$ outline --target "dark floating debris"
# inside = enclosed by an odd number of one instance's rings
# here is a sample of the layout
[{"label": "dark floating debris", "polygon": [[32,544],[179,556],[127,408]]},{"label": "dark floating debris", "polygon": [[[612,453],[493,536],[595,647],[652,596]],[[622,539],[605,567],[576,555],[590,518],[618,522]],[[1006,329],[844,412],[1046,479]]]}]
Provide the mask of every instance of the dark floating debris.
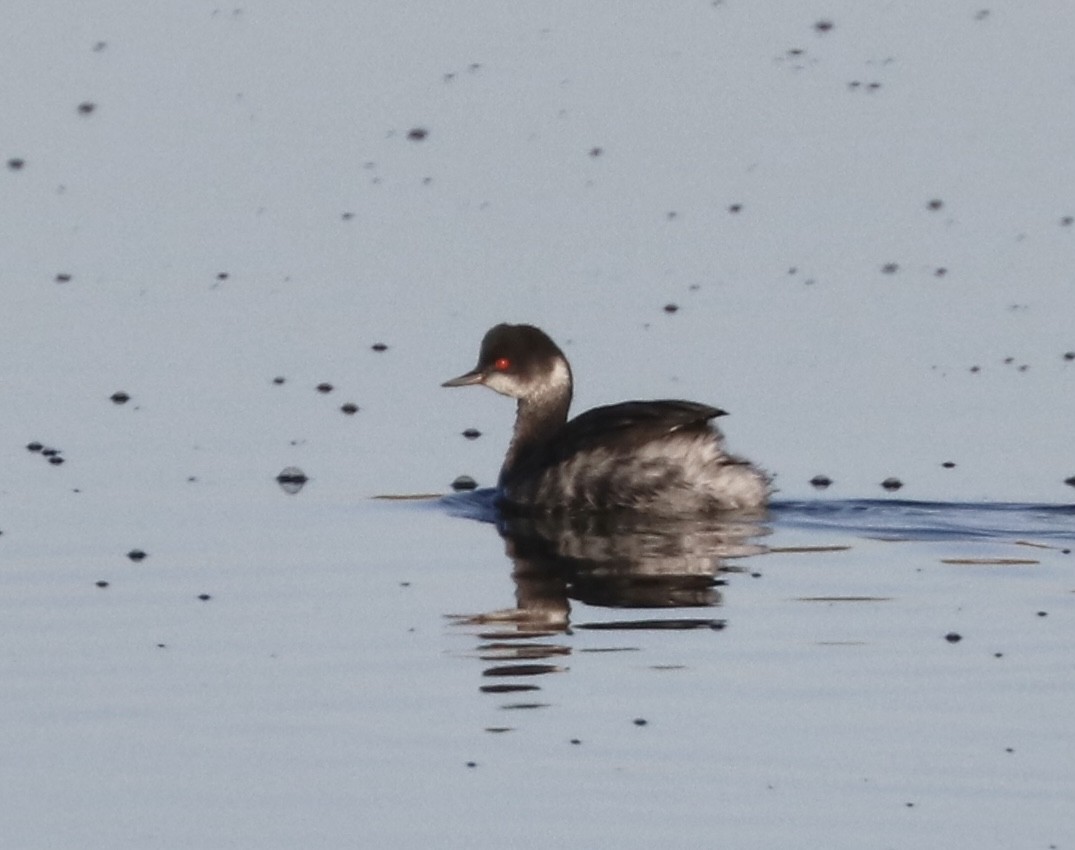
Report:
[{"label": "dark floating debris", "polygon": [[885,264],[881,267],[881,271],[886,274],[895,274],[899,269],[898,263],[894,262],[890,262]]},{"label": "dark floating debris", "polygon": [[732,214],[737,214],[742,211],[743,207],[742,203],[734,203],[728,206],[728,212]]},{"label": "dark floating debris", "polygon": [[1037,616],[1040,617],[1044,617],[1048,616],[1048,612],[1043,610],[1037,612]]},{"label": "dark floating debris", "polygon": [[283,490],[289,494],[295,494],[299,492],[309,480],[305,473],[299,467],[289,466],[284,469],[276,476],[276,480]]},{"label": "dark floating debris", "polygon": [[316,390],[321,393],[326,394],[332,392],[333,388],[332,384],[327,382],[323,382],[316,385]]},{"label": "dark floating debris", "polygon": [[277,376],[272,379],[272,383],[275,385],[281,385],[285,383],[286,379],[282,376]]},{"label": "dark floating debris", "polygon": [[469,440],[473,440],[478,438],[481,436],[481,432],[477,429],[473,428],[467,428],[461,433],[465,438]]},{"label": "dark floating debris", "polygon": [[203,594],[199,594],[197,598],[202,601],[208,601],[212,598],[210,594],[204,593]]},{"label": "dark floating debris", "polygon": [[596,146],[591,148],[589,152],[589,157],[595,158],[600,157],[604,151],[602,147]]},{"label": "dark floating debris", "polygon": [[459,475],[451,484],[451,488],[456,491],[469,491],[477,488],[477,482],[472,477],[465,475]]},{"label": "dark floating debris", "polygon": [[408,139],[416,142],[425,140],[428,136],[429,132],[426,128],[420,127],[416,127],[407,132],[407,137]]},{"label": "dark floating debris", "polygon": [[382,342],[377,342],[372,345],[371,349],[376,352],[383,352],[388,350],[388,345]]},{"label": "dark floating debris", "polygon": [[123,391],[116,391],[110,396],[110,400],[114,403],[118,405],[124,404],[130,400],[129,394]]},{"label": "dark floating debris", "polygon": [[136,548],[131,550],[127,553],[127,557],[134,562],[139,562],[143,560],[147,557],[147,553],[145,551]]},{"label": "dark floating debris", "polygon": [[48,458],[49,463],[53,465],[60,465],[64,463],[65,459],[57,455],[55,455]]},{"label": "dark floating debris", "polygon": [[227,280],[230,276],[228,272],[219,272],[216,276],[217,281],[223,281]]},{"label": "dark floating debris", "polygon": [[1069,486],[1075,487],[1075,476],[1072,476],[1064,480],[1064,483]]},{"label": "dark floating debris", "polygon": [[25,160],[21,158],[15,157],[7,160],[7,166],[10,170],[15,171],[21,170],[25,164]]},{"label": "dark floating debris", "polygon": [[1071,216],[1065,216],[1060,219],[1061,226],[1067,227],[1072,225],[1075,221],[1075,217]]},{"label": "dark floating debris", "polygon": [[932,211],[937,211],[942,209],[944,205],[943,201],[935,198],[930,200],[927,204],[927,208]]},{"label": "dark floating debris", "polygon": [[640,727],[648,725],[648,721],[644,718],[636,718],[633,720],[633,724]]},{"label": "dark floating debris", "polygon": [[881,486],[888,491],[895,491],[901,489],[904,483],[899,479],[895,477],[890,477],[881,482]]},{"label": "dark floating debris", "polygon": [[1066,361],[1075,361],[1075,351],[1069,351],[1064,353],[1063,358]]},{"label": "dark floating debris", "polygon": [[833,482],[831,478],[823,474],[819,474],[810,479],[809,483],[816,489],[822,490],[828,488]]},{"label": "dark floating debris", "polygon": [[348,402],[341,405],[340,410],[344,413],[348,415],[353,415],[359,411],[358,405],[352,402]]},{"label": "dark floating debris", "polygon": [[667,303],[663,308],[664,312],[670,314],[674,314],[679,310],[679,306],[674,303]]},{"label": "dark floating debris", "polygon": [[55,275],[54,280],[57,283],[69,283],[72,279],[72,275],[68,273],[59,273]]},{"label": "dark floating debris", "polygon": [[950,632],[945,635],[945,640],[951,643],[959,643],[962,639],[962,635],[955,632]]},{"label": "dark floating debris", "polygon": [[96,587],[101,588],[105,588],[109,587],[109,582],[105,580],[100,580],[95,583]]},{"label": "dark floating debris", "polygon": [[957,464],[951,461],[946,461],[941,464],[941,466],[946,469],[951,469],[955,468]]},{"label": "dark floating debris", "polygon": [[39,441],[33,441],[28,443],[26,447],[30,452],[42,452],[44,447]]},{"label": "dark floating debris", "polygon": [[77,110],[79,114],[88,116],[94,112],[97,108],[96,104],[90,101],[84,101],[78,105]]}]

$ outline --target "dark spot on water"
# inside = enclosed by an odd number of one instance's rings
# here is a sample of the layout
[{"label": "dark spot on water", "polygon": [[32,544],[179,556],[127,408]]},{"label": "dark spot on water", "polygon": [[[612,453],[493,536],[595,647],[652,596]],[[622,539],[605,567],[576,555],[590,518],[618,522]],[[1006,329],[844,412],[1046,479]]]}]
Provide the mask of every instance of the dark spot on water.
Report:
[{"label": "dark spot on water", "polygon": [[428,136],[429,132],[426,128],[420,127],[416,127],[407,132],[407,137],[408,139],[416,142],[425,140]]},{"label": "dark spot on water", "polygon": [[872,82],[866,87],[870,92],[878,90],[882,84],[878,82]]},{"label": "dark spot on water", "polygon": [[990,10],[986,9],[982,9],[975,14],[974,19],[978,21],[982,21],[987,19],[990,14]]},{"label": "dark spot on water", "polygon": [[1014,357],[1008,356],[1010,357],[1005,357],[1003,361],[1002,362],[1006,365],[1010,365],[1014,363]]},{"label": "dark spot on water", "polygon": [[476,768],[477,764],[475,761],[469,761],[467,762],[466,763],[466,767],[471,768]]},{"label": "dark spot on water", "polygon": [[53,457],[58,455],[61,452],[57,449],[46,447],[41,450],[42,455],[46,457]]},{"label": "dark spot on water", "polygon": [[109,582],[104,580],[100,580],[95,583],[98,588],[106,588],[109,586]]},{"label": "dark spot on water", "polygon": [[596,146],[591,148],[588,155],[592,158],[596,158],[602,155],[604,151],[602,147]]},{"label": "dark spot on water", "polygon": [[472,477],[465,475],[459,475],[450,485],[453,490],[458,491],[469,491],[477,488],[477,482]]},{"label": "dark spot on water", "polygon": [[910,808],[912,808],[916,805],[912,802],[905,802],[905,807]]},{"label": "dark spot on water", "polygon": [[95,103],[88,101],[84,101],[78,105],[77,110],[79,114],[88,116],[94,112],[97,107]]},{"label": "dark spot on water", "polygon": [[409,587],[411,586],[411,582],[409,581],[400,581],[399,584],[402,587]]},{"label": "dark spot on water", "polygon": [[962,639],[962,635],[954,632],[950,632],[945,635],[945,640],[951,643],[959,643]]},{"label": "dark spot on water", "polygon": [[1046,611],[1038,611],[1037,614],[1038,617],[1043,617],[1041,618],[1048,616],[1048,612]]},{"label": "dark spot on water", "polygon": [[66,283],[72,281],[72,275],[68,273],[59,273],[55,275],[54,280],[57,283]]},{"label": "dark spot on water", "polygon": [[134,562],[139,562],[143,560],[147,557],[147,553],[145,551],[138,549],[132,549],[127,553],[127,557]]},{"label": "dark spot on water", "polygon": [[736,203],[729,205],[728,210],[731,214],[736,214],[742,211],[743,205],[740,203]]},{"label": "dark spot on water", "polygon": [[677,304],[671,303],[667,303],[663,308],[664,312],[669,314],[673,314],[677,312],[679,308]]},{"label": "dark spot on water", "polygon": [[316,385],[316,390],[320,393],[325,394],[330,393],[333,389],[333,385],[327,382],[323,382]]},{"label": "dark spot on water", "polygon": [[1003,652],[995,652],[994,655],[995,658],[999,659],[1003,657]]},{"label": "dark spot on water", "polygon": [[203,594],[199,594],[197,598],[202,601],[208,601],[212,598],[210,594],[204,593]]},{"label": "dark spot on water", "polygon": [[881,271],[886,274],[892,274],[896,273],[899,269],[899,264],[894,262],[890,262],[885,264],[881,267]]},{"label": "dark spot on water", "polygon": [[972,373],[976,374],[980,372],[980,368],[978,365],[971,366],[969,370]]},{"label": "dark spot on water", "polygon": [[276,477],[276,481],[287,494],[296,494],[302,489],[309,480],[305,473],[300,468],[293,466],[289,466],[282,470]]},{"label": "dark spot on water", "polygon": [[1075,220],[1072,216],[1065,216],[1060,219],[1060,225],[1066,227],[1071,226]]},{"label": "dark spot on water", "polygon": [[344,413],[348,415],[353,415],[358,412],[359,408],[356,403],[348,402],[340,406],[340,410]]},{"label": "dark spot on water", "polygon": [[21,158],[10,158],[7,162],[7,166],[10,170],[15,171],[21,170],[25,164],[25,160]]},{"label": "dark spot on water", "polygon": [[1069,486],[1075,487],[1075,476],[1072,476],[1064,480],[1064,483]]},{"label": "dark spot on water", "polygon": [[946,461],[941,464],[942,467],[946,469],[951,469],[956,467],[956,463],[951,461]]},{"label": "dark spot on water", "polygon": [[934,198],[930,200],[927,204],[927,208],[932,211],[937,211],[943,208],[944,204],[942,200]]},{"label": "dark spot on water", "polygon": [[349,221],[353,219],[355,214],[349,211],[341,214],[341,219],[345,221]]},{"label": "dark spot on water", "polygon": [[938,267],[933,274],[937,277],[943,277],[947,274],[948,270],[944,267]]},{"label": "dark spot on water", "polygon": [[648,725],[648,721],[644,718],[636,718],[633,720],[633,724],[640,727]]},{"label": "dark spot on water", "polygon": [[895,491],[901,489],[904,483],[900,479],[893,477],[890,477],[881,482],[882,489],[883,488],[888,491]]},{"label": "dark spot on water", "polygon": [[573,738],[571,739],[570,739],[569,743],[573,745],[581,745],[581,740],[577,738]]},{"label": "dark spot on water", "polygon": [[1064,353],[1063,358],[1066,361],[1075,361],[1075,351],[1069,351]]},{"label": "dark spot on water", "polygon": [[26,447],[29,451],[34,452],[40,452],[43,450],[43,446],[40,442],[34,441],[29,443]]},{"label": "dark spot on water", "polygon": [[92,48],[93,52],[101,52],[105,50],[107,46],[107,42],[103,41],[99,41],[94,44]]},{"label": "dark spot on water", "polygon": [[110,400],[114,403],[118,405],[124,404],[130,400],[129,394],[123,391],[116,391],[110,396]]},{"label": "dark spot on water", "polygon": [[158,643],[157,645],[156,643],[156,647],[162,649],[166,648],[166,644],[162,643]]},{"label": "dark spot on water", "polygon": [[63,457],[57,456],[51,456],[48,460],[50,464],[57,465],[63,464],[65,461]]},{"label": "dark spot on water", "polygon": [[275,385],[281,385],[285,383],[286,379],[282,376],[277,376],[273,378],[272,383]]},{"label": "dark spot on water", "polygon": [[666,213],[666,219],[670,221],[676,219],[679,214],[675,211],[670,211]]},{"label": "dark spot on water", "polygon": [[833,20],[823,19],[816,22],[814,26],[815,31],[819,33],[827,33],[833,30],[834,26]]},{"label": "dark spot on water", "polygon": [[388,345],[382,342],[377,342],[372,345],[371,349],[376,352],[384,352],[388,350]]},{"label": "dark spot on water", "polygon": [[215,278],[219,281],[226,281],[229,277],[229,272],[218,272]]},{"label": "dark spot on water", "polygon": [[473,428],[467,428],[461,433],[465,438],[469,440],[473,440],[478,438],[481,436],[481,432],[477,429]]},{"label": "dark spot on water", "polygon": [[823,474],[819,474],[811,478],[809,482],[815,489],[823,490],[830,486],[833,483],[831,478]]},{"label": "dark spot on water", "polygon": [[1004,752],[1011,754],[1015,752],[1014,748],[1012,747],[1006,747]]}]

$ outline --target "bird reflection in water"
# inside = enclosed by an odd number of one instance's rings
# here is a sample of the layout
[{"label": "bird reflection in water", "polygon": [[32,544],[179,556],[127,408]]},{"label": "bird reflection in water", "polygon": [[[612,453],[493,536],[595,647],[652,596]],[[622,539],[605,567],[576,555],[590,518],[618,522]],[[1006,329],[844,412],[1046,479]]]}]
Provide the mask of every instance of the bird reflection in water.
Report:
[{"label": "bird reflection in water", "polygon": [[[450,616],[455,625],[478,628],[480,658],[489,663],[482,677],[497,680],[482,687],[485,692],[504,694],[539,690],[533,677],[567,670],[562,661],[573,651],[567,643],[552,640],[576,630],[620,631],[723,628],[724,620],[708,616],[669,615],[672,611],[710,609],[722,604],[722,589],[729,574],[747,571],[727,562],[766,551],[758,539],[768,533],[765,511],[675,520],[629,512],[566,516],[506,516],[482,508],[481,495],[447,499],[451,512],[494,523],[505,542],[505,550],[512,563],[515,607],[481,614]],[[572,624],[571,601],[594,607],[647,612],[642,616],[625,616]],[[504,706],[508,708],[541,708],[541,702],[521,702]]]}]

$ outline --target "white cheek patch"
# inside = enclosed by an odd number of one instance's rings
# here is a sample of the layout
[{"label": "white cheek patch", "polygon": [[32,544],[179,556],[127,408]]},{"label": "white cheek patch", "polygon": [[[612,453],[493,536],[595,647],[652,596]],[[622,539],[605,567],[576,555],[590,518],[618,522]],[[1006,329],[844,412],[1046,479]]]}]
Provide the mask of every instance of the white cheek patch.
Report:
[{"label": "white cheek patch", "polygon": [[518,382],[514,377],[498,372],[491,372],[485,379],[483,383],[488,387],[501,394],[512,397],[519,397],[520,393],[520,388]]}]

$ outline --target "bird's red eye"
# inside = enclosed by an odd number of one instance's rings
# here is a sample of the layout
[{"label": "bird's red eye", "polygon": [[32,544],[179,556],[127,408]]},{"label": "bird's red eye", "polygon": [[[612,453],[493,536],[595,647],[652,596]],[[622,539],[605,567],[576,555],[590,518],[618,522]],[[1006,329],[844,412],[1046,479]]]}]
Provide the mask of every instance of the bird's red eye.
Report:
[{"label": "bird's red eye", "polygon": [[493,363],[495,370],[503,372],[509,370],[511,366],[511,362],[509,358],[505,357],[500,357]]}]

